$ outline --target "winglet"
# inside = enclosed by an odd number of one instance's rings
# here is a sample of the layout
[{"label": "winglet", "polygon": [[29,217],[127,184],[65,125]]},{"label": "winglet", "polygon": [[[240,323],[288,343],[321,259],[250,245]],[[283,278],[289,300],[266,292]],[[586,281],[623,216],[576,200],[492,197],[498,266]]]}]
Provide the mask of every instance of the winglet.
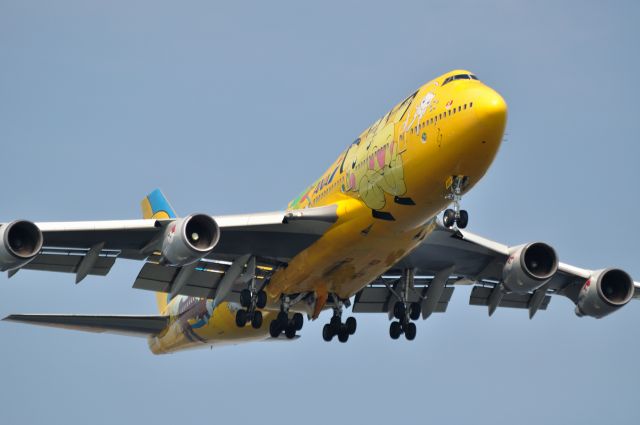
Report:
[{"label": "winglet", "polygon": [[148,219],[161,219],[176,218],[177,216],[174,210],[160,189],[155,189],[141,201],[141,206],[143,218]]}]

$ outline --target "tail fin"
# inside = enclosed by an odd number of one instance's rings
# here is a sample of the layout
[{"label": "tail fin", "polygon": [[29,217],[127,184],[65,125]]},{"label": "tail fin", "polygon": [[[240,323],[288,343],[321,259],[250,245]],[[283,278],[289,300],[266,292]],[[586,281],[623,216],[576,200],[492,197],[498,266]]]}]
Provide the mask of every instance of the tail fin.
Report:
[{"label": "tail fin", "polygon": [[141,206],[143,218],[148,219],[159,219],[176,218],[177,216],[174,210],[164,195],[159,189],[155,189],[141,201]]},{"label": "tail fin", "polygon": [[[164,195],[159,189],[155,189],[141,201],[141,206],[143,218],[148,219],[161,219],[176,218],[177,216],[174,210]],[[166,314],[166,309],[168,305],[168,294],[159,291],[156,295],[157,306],[160,314]]]}]

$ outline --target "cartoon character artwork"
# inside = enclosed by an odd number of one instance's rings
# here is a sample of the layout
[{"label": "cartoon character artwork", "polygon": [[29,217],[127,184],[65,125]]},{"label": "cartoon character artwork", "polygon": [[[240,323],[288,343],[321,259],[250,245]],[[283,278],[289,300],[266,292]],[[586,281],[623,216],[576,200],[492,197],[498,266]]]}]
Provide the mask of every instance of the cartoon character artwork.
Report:
[{"label": "cartoon character artwork", "polygon": [[407,115],[400,128],[403,133],[419,123],[425,114],[434,110],[438,102],[434,93],[430,91],[423,96],[410,117],[407,112],[419,92],[410,96],[394,108],[384,117],[376,122],[355,141],[350,145],[345,154],[339,171],[345,174],[342,189],[344,193],[352,192],[357,193],[367,206],[375,212],[384,208],[386,204],[386,194],[393,196],[394,202],[405,205],[414,205],[413,199],[404,196],[407,191],[404,176],[402,154],[407,148],[401,144],[406,143],[405,138],[394,138],[394,125]]},{"label": "cartoon character artwork", "polygon": [[407,131],[413,127],[416,123],[421,121],[423,117],[426,113],[431,112],[435,109],[438,102],[434,93],[429,91],[422,99],[416,108],[410,122],[408,116],[402,125],[403,131]]},{"label": "cartoon character artwork", "polygon": [[404,180],[404,173],[400,146],[394,138],[394,127],[393,123],[382,124],[378,122],[365,134],[364,138],[359,138],[348,148],[341,167],[341,172],[345,172],[345,182],[342,187],[343,192],[356,192],[367,206],[373,210],[382,210],[386,205],[385,193],[397,197],[404,195],[406,191],[406,186]]},{"label": "cartoon character artwork", "polygon": [[310,196],[314,189],[314,185],[311,185],[304,190],[299,196],[289,203],[288,209],[301,209],[310,207],[311,203],[311,198]]}]

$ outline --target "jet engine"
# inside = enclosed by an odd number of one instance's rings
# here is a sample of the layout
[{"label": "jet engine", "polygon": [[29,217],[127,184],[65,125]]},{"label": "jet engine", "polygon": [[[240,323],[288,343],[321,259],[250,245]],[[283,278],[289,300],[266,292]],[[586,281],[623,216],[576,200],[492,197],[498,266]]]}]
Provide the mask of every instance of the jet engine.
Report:
[{"label": "jet engine", "polygon": [[515,293],[528,293],[540,287],[553,277],[557,270],[558,266],[558,259],[554,249],[550,246],[541,242],[537,242],[510,248],[509,257],[503,269],[503,283],[506,290]]},{"label": "jet engine", "polygon": [[575,312],[579,317],[586,316],[601,318],[615,311],[629,302],[633,296],[634,292],[634,283],[630,276],[622,270],[618,269],[602,269],[594,272],[583,286],[578,296]]},{"label": "jet engine", "polygon": [[193,214],[184,218],[177,219],[168,225],[166,230],[161,249],[162,257],[164,263],[176,266],[181,266],[195,262],[203,258],[212,251],[218,242],[220,235],[220,231],[219,227],[214,219],[208,215],[202,214]]},{"label": "jet engine", "polygon": [[43,235],[37,225],[32,222],[23,220],[19,220],[0,226],[0,271],[5,271],[17,268],[26,264],[34,258],[38,254],[42,247],[43,243]]}]

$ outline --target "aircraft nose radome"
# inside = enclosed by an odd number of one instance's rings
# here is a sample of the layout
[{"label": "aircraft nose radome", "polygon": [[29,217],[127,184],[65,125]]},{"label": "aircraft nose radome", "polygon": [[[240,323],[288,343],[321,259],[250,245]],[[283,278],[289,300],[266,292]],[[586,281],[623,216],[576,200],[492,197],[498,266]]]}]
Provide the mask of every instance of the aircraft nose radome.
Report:
[{"label": "aircraft nose radome", "polygon": [[507,104],[500,94],[488,87],[481,97],[480,101],[478,104],[477,115],[483,125],[490,126],[498,130],[503,130],[506,123],[507,113]]}]

